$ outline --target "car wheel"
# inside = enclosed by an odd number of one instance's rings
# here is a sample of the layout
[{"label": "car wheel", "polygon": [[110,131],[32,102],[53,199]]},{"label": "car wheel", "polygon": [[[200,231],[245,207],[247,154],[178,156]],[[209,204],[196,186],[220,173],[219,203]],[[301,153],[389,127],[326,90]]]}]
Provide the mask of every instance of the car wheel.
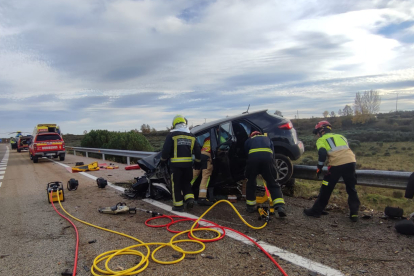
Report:
[{"label": "car wheel", "polygon": [[17,149],[17,153],[18,151],[20,154],[21,150],[22,149]]},{"label": "car wheel", "polygon": [[291,177],[293,173],[293,165],[289,157],[286,156],[281,154],[275,154],[275,159],[276,169],[278,173],[278,179],[277,177],[278,183],[282,185],[286,183]]},{"label": "car wheel", "polygon": [[33,159],[33,163],[38,163],[38,157],[37,156],[33,156],[32,159]]},{"label": "car wheel", "polygon": [[59,156],[59,160],[62,161],[66,160],[65,159],[65,155],[63,154]]}]

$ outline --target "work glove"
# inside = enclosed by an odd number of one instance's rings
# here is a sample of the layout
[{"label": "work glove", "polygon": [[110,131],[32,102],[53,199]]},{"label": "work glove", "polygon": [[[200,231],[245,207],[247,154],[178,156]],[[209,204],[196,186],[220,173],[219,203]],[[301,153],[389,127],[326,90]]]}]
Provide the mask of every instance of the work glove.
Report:
[{"label": "work glove", "polygon": [[322,171],[322,170],[318,168],[316,171],[316,179],[319,179],[320,175]]},{"label": "work glove", "polygon": [[319,179],[320,175],[322,172],[322,170],[323,166],[319,165],[317,166],[316,175],[316,179]]},{"label": "work glove", "polygon": [[194,170],[201,170],[201,162],[194,162],[193,167]]}]

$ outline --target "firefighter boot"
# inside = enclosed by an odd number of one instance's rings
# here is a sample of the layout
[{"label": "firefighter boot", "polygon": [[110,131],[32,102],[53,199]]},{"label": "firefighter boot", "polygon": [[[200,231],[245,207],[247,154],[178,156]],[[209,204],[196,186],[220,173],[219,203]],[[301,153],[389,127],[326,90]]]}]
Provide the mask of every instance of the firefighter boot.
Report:
[{"label": "firefighter boot", "polygon": [[350,214],[350,218],[352,222],[358,222],[358,214]]},{"label": "firefighter boot", "polygon": [[320,214],[316,213],[312,208],[306,208],[308,209],[304,209],[304,214],[308,216],[312,216],[316,218],[320,218]]},{"label": "firefighter boot", "polygon": [[285,217],[287,216],[286,212],[285,207],[284,205],[281,205],[277,207],[277,210],[279,217]]},{"label": "firefighter boot", "polygon": [[194,200],[193,198],[189,198],[186,202],[187,205],[187,209],[193,209],[194,205]]},{"label": "firefighter boot", "polygon": [[204,198],[198,198],[197,203],[199,204],[197,205],[204,206],[212,206],[213,204],[213,202],[210,202],[208,199]]},{"label": "firefighter boot", "polygon": [[184,212],[184,206],[173,206],[172,209],[173,211]]}]

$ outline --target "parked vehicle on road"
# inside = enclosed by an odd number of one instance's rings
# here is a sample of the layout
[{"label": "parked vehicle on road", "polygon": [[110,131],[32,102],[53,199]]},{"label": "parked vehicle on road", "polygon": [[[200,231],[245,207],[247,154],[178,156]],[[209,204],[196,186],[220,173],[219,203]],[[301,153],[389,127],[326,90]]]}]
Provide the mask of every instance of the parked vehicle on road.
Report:
[{"label": "parked vehicle on road", "polygon": [[58,133],[54,132],[40,132],[34,136],[32,143],[29,146],[29,154],[34,163],[38,163],[39,158],[45,157],[50,158],[55,158],[59,157],[60,162],[65,160],[65,144],[63,139]]},{"label": "parked vehicle on road", "polygon": [[26,136],[20,136],[17,143],[17,152],[21,152],[23,150],[28,150],[29,148],[29,144],[31,143],[32,137],[33,136],[30,135]]}]

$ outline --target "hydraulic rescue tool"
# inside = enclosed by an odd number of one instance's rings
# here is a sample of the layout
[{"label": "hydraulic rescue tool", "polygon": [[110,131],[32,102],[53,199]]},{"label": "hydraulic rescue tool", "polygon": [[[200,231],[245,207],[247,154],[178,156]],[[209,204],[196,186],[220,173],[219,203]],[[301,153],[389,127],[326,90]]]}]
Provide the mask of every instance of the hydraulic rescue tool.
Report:
[{"label": "hydraulic rescue tool", "polygon": [[106,207],[98,209],[99,212],[101,213],[110,214],[129,213],[136,213],[136,208],[131,208],[126,205],[127,204],[123,202],[119,202],[114,206],[110,207]]},{"label": "hydraulic rescue tool", "polygon": [[256,197],[256,202],[259,204],[265,204],[263,205],[259,205],[257,208],[259,215],[259,220],[264,219],[267,223],[270,219],[270,215],[274,215],[274,209],[273,204],[270,193],[267,187],[266,182],[262,177],[262,179],[265,190],[265,195],[261,197]]},{"label": "hydraulic rescue tool", "polygon": [[125,202],[119,202],[114,206],[110,207],[106,207],[98,209],[98,210],[100,213],[111,214],[128,213],[133,214],[131,213],[135,214],[137,210],[142,211],[146,213],[148,213],[152,215],[152,217],[163,216],[163,214],[153,211],[142,209],[141,209],[137,207],[128,207]]},{"label": "hydraulic rescue tool", "polygon": [[[51,182],[47,184],[47,190],[48,202],[51,203],[50,197],[54,203],[59,201],[63,202],[65,200],[64,197],[64,191],[62,183],[62,182],[55,181],[57,182]],[[50,193],[52,193],[52,197],[50,195]]]}]

